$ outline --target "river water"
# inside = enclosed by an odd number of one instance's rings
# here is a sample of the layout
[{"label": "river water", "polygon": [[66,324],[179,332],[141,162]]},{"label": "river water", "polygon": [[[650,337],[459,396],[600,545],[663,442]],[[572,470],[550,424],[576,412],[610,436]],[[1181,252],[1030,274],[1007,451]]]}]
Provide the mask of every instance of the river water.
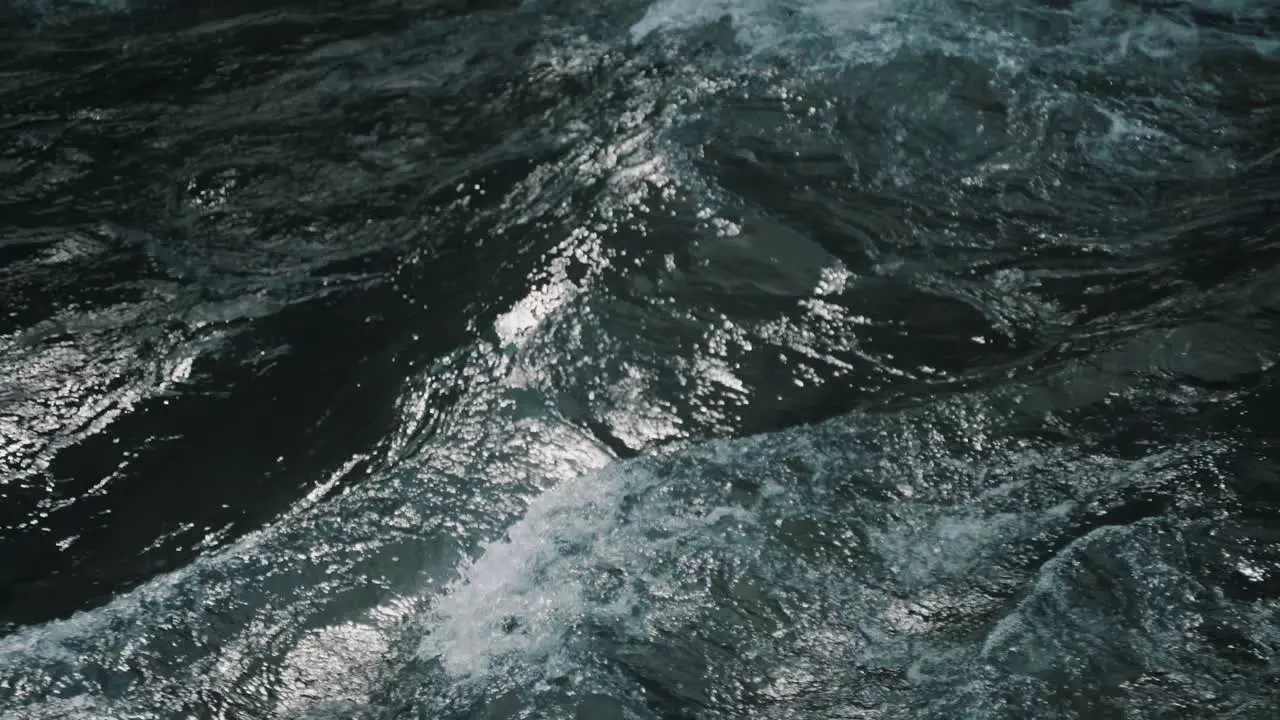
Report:
[{"label": "river water", "polygon": [[4,718],[1273,718],[1280,703],[1280,63],[1280,7],[1262,0],[633,0],[216,2],[10,0],[0,12],[0,713]]}]

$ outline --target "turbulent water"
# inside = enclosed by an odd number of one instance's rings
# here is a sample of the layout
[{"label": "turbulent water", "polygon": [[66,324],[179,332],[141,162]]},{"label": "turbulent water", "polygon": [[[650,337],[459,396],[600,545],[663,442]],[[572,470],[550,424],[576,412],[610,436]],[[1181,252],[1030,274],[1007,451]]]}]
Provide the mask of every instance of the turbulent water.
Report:
[{"label": "turbulent water", "polygon": [[1280,703],[1280,17],[1266,0],[711,0],[98,3],[12,0],[0,9],[0,713],[7,718],[1274,718]]}]

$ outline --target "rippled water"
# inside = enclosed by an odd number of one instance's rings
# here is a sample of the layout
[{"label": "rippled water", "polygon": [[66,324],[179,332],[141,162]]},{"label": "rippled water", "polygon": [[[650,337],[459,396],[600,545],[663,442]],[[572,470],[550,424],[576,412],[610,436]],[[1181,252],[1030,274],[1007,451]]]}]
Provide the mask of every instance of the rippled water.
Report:
[{"label": "rippled water", "polygon": [[1264,0],[790,0],[285,3],[24,0],[0,9],[0,664],[0,714],[7,718],[1040,718],[1273,717],[1280,698],[1280,376],[1280,9]]}]

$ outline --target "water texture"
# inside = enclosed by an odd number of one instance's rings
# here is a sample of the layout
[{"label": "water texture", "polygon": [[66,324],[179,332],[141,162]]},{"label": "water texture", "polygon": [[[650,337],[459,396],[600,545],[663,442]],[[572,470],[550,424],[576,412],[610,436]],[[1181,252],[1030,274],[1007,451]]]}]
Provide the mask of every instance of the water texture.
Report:
[{"label": "water texture", "polygon": [[16,0],[0,7],[0,673],[3,718],[1273,718],[1280,698],[1280,8],[1264,0],[756,0],[217,2]]}]

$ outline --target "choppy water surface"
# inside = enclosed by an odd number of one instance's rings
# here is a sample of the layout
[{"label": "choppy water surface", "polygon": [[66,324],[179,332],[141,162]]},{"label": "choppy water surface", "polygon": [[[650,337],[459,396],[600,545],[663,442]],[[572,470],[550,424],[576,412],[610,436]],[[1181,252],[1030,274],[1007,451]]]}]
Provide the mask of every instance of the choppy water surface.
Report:
[{"label": "choppy water surface", "polygon": [[1280,14],[1265,0],[1128,1],[792,0],[299,3],[72,3],[26,0],[0,14],[0,702],[4,718],[1270,718],[1280,704],[1280,327]]}]

